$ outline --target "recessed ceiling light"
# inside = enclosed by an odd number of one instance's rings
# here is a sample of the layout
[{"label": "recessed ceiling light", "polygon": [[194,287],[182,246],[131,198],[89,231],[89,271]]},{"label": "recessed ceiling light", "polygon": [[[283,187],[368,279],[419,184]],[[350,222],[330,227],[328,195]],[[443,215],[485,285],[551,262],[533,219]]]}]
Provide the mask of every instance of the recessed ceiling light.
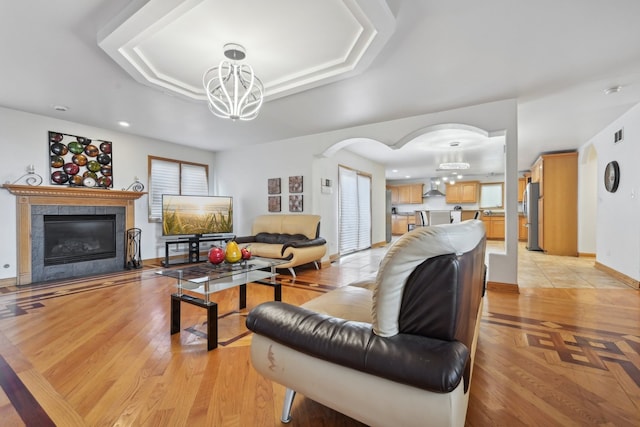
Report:
[{"label": "recessed ceiling light", "polygon": [[409,175],[405,175],[406,180],[407,179],[411,178],[411,176]]},{"label": "recessed ceiling light", "polygon": [[118,124],[119,125],[122,127],[130,127],[130,123],[126,121],[119,121]]},{"label": "recessed ceiling light", "polygon": [[604,93],[607,95],[620,92],[622,88],[619,84],[618,86],[613,86],[608,88],[604,90]]},{"label": "recessed ceiling light", "polygon": [[397,169],[393,169],[392,171],[393,173],[397,173],[399,171]]},{"label": "recessed ceiling light", "polygon": [[69,107],[62,105],[54,105],[52,108],[57,111],[61,112],[65,112],[69,110]]}]

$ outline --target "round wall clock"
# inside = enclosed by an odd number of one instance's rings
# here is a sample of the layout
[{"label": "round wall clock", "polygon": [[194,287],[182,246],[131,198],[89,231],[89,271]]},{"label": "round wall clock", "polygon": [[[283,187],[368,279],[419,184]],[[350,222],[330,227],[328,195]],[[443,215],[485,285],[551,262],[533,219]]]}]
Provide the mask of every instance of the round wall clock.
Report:
[{"label": "round wall clock", "polygon": [[606,190],[612,193],[616,191],[618,187],[620,178],[620,173],[619,166],[617,161],[612,161],[607,164],[605,169],[604,178],[604,182]]}]

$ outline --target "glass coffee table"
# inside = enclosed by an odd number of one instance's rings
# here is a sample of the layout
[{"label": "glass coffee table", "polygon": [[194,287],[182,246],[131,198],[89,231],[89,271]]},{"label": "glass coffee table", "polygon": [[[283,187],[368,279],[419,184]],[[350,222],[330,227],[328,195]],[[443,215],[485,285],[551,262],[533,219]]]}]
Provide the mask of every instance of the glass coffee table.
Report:
[{"label": "glass coffee table", "polygon": [[217,292],[239,286],[239,309],[246,308],[246,283],[256,283],[274,288],[274,301],[281,301],[281,284],[275,280],[276,274],[276,267],[288,261],[282,260],[253,257],[253,258],[233,264],[224,263],[215,265],[208,262],[181,268],[158,271],[157,274],[177,279],[177,292],[171,295],[171,335],[180,332],[180,306],[181,302],[192,304],[207,310],[207,349],[211,350],[216,348],[218,344],[218,310],[217,303],[211,300],[211,295]]}]

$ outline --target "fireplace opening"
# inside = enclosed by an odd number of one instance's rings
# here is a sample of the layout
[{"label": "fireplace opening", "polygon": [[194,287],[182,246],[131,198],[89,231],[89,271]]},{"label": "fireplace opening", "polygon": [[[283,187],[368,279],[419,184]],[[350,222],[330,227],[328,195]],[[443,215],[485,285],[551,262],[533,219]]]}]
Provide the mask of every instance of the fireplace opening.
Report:
[{"label": "fireplace opening", "polygon": [[66,264],[92,260],[111,258],[116,257],[116,215],[44,215],[44,265]]}]

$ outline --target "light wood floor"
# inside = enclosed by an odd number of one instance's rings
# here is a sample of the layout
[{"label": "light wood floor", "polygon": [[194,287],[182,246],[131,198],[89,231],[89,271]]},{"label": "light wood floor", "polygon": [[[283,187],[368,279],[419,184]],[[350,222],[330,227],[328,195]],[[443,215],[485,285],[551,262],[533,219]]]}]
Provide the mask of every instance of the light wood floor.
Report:
[{"label": "light wood floor", "polygon": [[[117,426],[278,426],[284,390],[259,376],[251,367],[249,357],[250,336],[244,327],[244,313],[237,310],[237,289],[216,294],[220,318],[220,347],[207,353],[203,309],[182,304],[182,332],[169,335],[169,295],[174,289],[173,280],[154,274],[159,267],[147,264],[140,270],[24,289],[0,288],[0,425]],[[467,418],[468,426],[639,426],[640,422],[640,293],[592,268],[593,260],[557,257],[548,260],[543,254],[521,253],[520,294],[488,292],[485,302]],[[312,267],[300,269],[296,281],[283,274],[283,300],[298,305],[337,286],[341,286],[373,273],[386,249],[377,249],[347,256],[319,272]],[[294,402],[292,426],[357,426],[361,424],[299,395]],[[248,308],[273,298],[272,289],[257,285],[248,285]]]}]

